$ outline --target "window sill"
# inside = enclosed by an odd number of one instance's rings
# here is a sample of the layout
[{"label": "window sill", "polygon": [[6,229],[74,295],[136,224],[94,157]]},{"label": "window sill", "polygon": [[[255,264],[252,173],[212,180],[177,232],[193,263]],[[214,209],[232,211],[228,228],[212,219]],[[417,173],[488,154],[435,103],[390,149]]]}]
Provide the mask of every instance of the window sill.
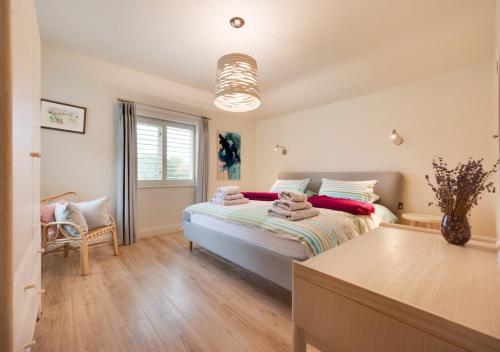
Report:
[{"label": "window sill", "polygon": [[137,189],[143,189],[162,188],[194,188],[197,186],[193,184],[186,184],[184,185],[180,184],[178,185],[139,185],[138,184]]}]

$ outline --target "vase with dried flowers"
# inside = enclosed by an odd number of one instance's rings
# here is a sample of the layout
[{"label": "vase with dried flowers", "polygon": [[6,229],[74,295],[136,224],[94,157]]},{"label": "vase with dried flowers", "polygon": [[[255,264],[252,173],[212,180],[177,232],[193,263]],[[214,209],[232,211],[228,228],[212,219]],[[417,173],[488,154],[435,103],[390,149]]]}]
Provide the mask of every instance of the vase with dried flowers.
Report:
[{"label": "vase with dried flowers", "polygon": [[488,180],[497,170],[498,160],[490,170],[483,169],[483,159],[476,160],[470,159],[465,163],[459,163],[455,168],[449,169],[447,164],[442,157],[436,159],[433,159],[432,164],[434,172],[434,184],[428,174],[424,177],[434,193],[436,202],[429,203],[429,205],[435,205],[439,207],[444,215],[441,224],[441,232],[444,238],[450,243],[460,245],[464,245],[470,240],[471,232],[468,217],[471,209],[478,204],[484,193],[495,193],[494,183]]}]

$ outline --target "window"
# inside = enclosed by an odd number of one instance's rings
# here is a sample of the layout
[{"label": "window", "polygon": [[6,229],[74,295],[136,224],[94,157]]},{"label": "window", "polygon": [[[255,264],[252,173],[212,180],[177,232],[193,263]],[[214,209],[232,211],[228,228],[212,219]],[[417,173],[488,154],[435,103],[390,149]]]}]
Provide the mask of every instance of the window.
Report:
[{"label": "window", "polygon": [[138,185],[141,187],[159,187],[185,185],[195,185],[195,126],[187,124],[143,117],[139,116],[137,124],[137,153]]}]

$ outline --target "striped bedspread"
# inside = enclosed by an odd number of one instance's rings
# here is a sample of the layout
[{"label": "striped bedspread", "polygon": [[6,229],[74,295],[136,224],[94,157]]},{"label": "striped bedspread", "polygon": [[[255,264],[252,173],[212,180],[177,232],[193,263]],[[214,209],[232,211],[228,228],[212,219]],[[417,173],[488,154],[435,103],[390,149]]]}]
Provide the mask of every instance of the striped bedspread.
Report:
[{"label": "striped bedspread", "polygon": [[298,241],[304,244],[308,256],[313,257],[346,241],[362,234],[369,230],[367,222],[363,217],[358,217],[348,213],[324,209],[320,209],[320,215],[308,219],[297,221],[290,221],[274,217],[268,216],[267,213],[270,203],[266,202],[251,202],[243,206],[223,206],[210,203],[201,203],[193,205],[185,209],[185,213],[194,213],[212,216],[222,220],[239,224],[246,226],[258,228],[266,230],[280,236],[284,236],[288,239]]}]

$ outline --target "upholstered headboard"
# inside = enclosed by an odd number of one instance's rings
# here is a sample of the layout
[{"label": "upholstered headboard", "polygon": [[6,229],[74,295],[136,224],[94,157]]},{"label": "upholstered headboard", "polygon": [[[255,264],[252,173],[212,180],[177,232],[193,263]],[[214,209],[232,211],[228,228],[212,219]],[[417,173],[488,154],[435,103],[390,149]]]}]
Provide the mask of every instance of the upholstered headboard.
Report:
[{"label": "upholstered headboard", "polygon": [[280,172],[277,179],[301,179],[310,178],[311,180],[307,188],[318,193],[321,183],[321,179],[326,178],[340,180],[351,180],[355,181],[372,180],[379,180],[375,187],[375,193],[379,195],[382,198],[377,202],[388,208],[394,213],[398,214],[398,204],[401,200],[401,194],[403,178],[402,174],[398,172]]}]

